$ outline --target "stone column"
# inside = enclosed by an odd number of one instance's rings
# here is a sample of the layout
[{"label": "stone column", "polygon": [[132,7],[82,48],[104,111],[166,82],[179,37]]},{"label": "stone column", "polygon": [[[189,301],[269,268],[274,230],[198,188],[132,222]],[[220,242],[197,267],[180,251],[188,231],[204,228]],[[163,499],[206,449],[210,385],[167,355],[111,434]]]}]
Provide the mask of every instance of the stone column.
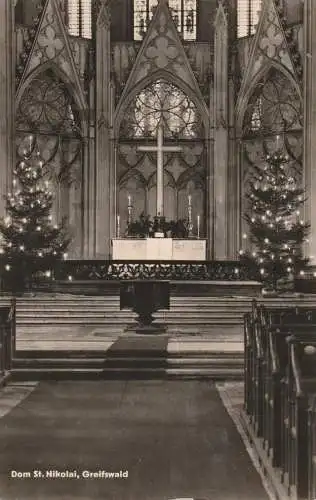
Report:
[{"label": "stone column", "polygon": [[215,197],[214,204],[214,258],[217,260],[224,260],[228,258],[228,192],[227,188],[228,176],[228,151],[229,147],[228,134],[228,100],[229,96],[228,91],[228,27],[226,15],[222,4],[220,3],[217,13],[215,22],[214,71],[214,105],[213,109],[214,121],[214,193]]},{"label": "stone column", "polygon": [[13,168],[13,150],[14,130],[13,126],[14,120],[14,106],[15,84],[14,72],[15,54],[15,44],[13,39],[14,7],[12,0],[2,0],[0,3],[0,216],[5,216],[5,203],[4,196],[10,188]]},{"label": "stone column", "polygon": [[304,171],[305,183],[308,199],[306,205],[306,220],[309,220],[311,224],[311,231],[309,241],[306,250],[307,256],[313,256],[311,263],[316,266],[316,219],[315,215],[316,211],[316,118],[316,32],[315,28],[316,24],[316,4],[315,0],[305,0],[304,5],[304,52],[305,56],[304,73]]},{"label": "stone column", "polygon": [[95,221],[95,258],[109,259],[111,250],[111,240],[113,229],[113,218],[114,216],[112,207],[113,203],[111,192],[111,182],[113,177],[111,173],[112,165],[111,165],[113,141],[111,139],[111,90],[110,92],[111,62],[110,25],[110,8],[108,0],[105,0],[101,6],[97,20],[96,33],[96,147],[96,153],[95,188],[96,192]]}]

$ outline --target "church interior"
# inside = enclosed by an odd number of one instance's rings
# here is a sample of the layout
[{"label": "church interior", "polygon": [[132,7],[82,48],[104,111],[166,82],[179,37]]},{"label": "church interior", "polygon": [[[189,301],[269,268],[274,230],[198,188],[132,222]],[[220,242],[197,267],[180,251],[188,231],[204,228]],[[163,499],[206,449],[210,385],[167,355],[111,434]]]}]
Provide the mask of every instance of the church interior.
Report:
[{"label": "church interior", "polygon": [[316,187],[315,165],[316,157],[316,2],[312,0],[4,0],[0,1],[0,313],[0,434],[3,446],[0,462],[0,500],[83,500],[102,499],[115,500],[314,500],[316,496],[316,220],[313,216]]}]

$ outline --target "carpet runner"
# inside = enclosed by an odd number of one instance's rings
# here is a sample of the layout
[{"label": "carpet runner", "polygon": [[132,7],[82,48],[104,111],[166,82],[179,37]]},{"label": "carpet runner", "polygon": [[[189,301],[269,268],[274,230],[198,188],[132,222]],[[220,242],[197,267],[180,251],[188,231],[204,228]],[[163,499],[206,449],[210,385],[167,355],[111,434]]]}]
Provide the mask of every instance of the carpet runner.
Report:
[{"label": "carpet runner", "polygon": [[45,500],[164,500],[184,498],[207,500],[267,500],[268,497],[245,449],[243,442],[225,408],[214,385],[206,381],[169,381],[161,380],[139,381],[41,382],[28,396],[0,419],[0,439],[2,450],[0,457],[0,490],[2,499]]}]

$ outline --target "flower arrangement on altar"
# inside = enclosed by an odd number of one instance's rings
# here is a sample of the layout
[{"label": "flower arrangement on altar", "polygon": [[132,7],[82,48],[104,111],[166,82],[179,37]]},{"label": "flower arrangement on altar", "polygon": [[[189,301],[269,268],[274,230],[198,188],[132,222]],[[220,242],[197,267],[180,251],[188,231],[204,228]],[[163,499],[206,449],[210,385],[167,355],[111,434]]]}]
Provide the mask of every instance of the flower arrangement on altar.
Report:
[{"label": "flower arrangement on altar", "polygon": [[165,237],[169,236],[173,238],[189,238],[189,226],[188,221],[184,219],[180,219],[176,221],[167,221],[165,217],[154,217],[153,219],[149,216],[142,213],[137,220],[129,222],[127,229],[127,236],[132,237],[139,237],[144,238],[149,237],[153,237],[156,232],[160,230],[164,233]]}]

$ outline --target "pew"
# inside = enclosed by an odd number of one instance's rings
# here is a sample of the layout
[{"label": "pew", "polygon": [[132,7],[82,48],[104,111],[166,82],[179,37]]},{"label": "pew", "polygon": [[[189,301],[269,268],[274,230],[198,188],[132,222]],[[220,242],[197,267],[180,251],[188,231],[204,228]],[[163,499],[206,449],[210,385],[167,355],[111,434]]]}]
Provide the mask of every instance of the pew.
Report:
[{"label": "pew", "polygon": [[[244,408],[256,436],[260,438],[267,457],[274,468],[279,471],[278,475],[289,497],[293,498],[315,500],[316,494],[316,377],[316,309],[291,308],[266,311],[264,306],[258,306],[254,300],[251,313],[245,314],[245,397]],[[262,411],[261,416],[259,410],[260,406]]]},{"label": "pew", "polygon": [[[311,405],[311,398],[316,392],[316,333],[312,337],[308,334],[295,334],[288,339],[288,348],[290,360],[287,370],[288,396],[288,416],[289,424],[287,428],[288,432],[284,445],[287,449],[287,460],[289,493],[300,499],[308,498],[309,485],[310,481],[308,475],[311,468],[311,464],[309,464],[309,441],[310,433],[308,424],[309,422],[309,409]],[[313,461],[314,457],[310,457]]]},{"label": "pew", "polygon": [[0,307],[0,384],[2,384],[7,380],[11,370],[12,366],[12,359],[14,355],[15,351],[16,322],[16,300],[12,298],[10,306]]},{"label": "pew", "polygon": [[316,496],[316,438],[316,394],[311,394],[309,400],[310,398],[310,403],[308,411],[308,500],[315,500]]}]

